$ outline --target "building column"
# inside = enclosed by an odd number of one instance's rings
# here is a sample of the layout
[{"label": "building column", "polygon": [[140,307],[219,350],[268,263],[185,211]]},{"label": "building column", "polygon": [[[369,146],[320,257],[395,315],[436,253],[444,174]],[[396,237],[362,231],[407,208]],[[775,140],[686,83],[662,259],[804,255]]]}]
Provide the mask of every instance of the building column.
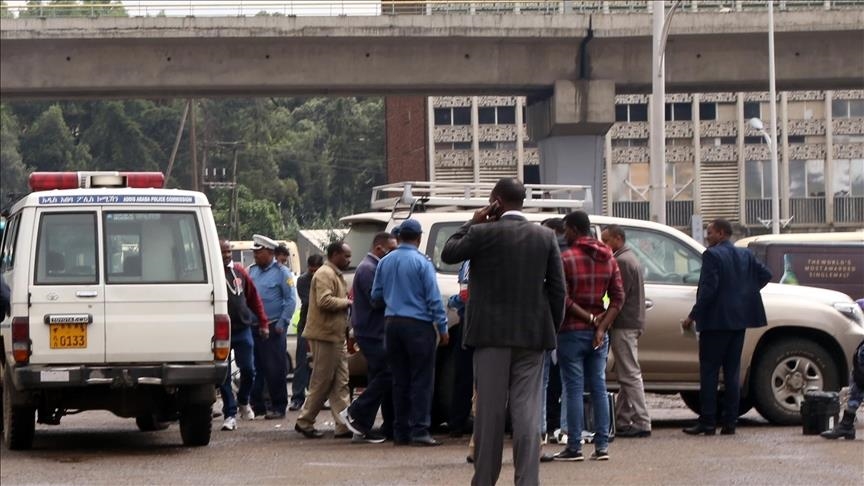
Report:
[{"label": "building column", "polygon": [[432,182],[436,181],[435,160],[435,140],[434,136],[435,132],[435,121],[433,97],[426,97],[427,103],[427,131],[428,169],[428,180]]},{"label": "building column", "polygon": [[694,214],[701,216],[702,207],[701,194],[701,123],[700,102],[701,98],[699,93],[694,93],[692,100],[693,139],[693,161],[694,165],[693,172],[693,190]]},{"label": "building column", "polygon": [[474,96],[471,99],[471,105],[470,109],[471,113],[471,130],[472,144],[473,176],[473,180],[476,184],[480,182],[480,172],[481,164],[479,146],[479,118],[478,97]]},{"label": "building column", "polygon": [[592,198],[590,212],[602,210],[602,186],[604,136],[615,121],[615,96],[614,81],[599,80],[585,81],[570,81],[560,80],[555,83],[552,97],[528,105],[528,125],[531,138],[537,141],[540,149],[540,174],[542,182],[548,184],[567,184],[592,186]]},{"label": "building column", "polygon": [[739,188],[739,223],[743,226],[747,226],[748,222],[746,218],[746,170],[745,147],[744,141],[747,129],[745,123],[743,111],[744,103],[744,92],[736,92],[736,99],[737,137],[738,163],[738,170],[740,175]]},{"label": "building column", "polygon": [[516,176],[520,181],[524,181],[524,146],[525,138],[523,112],[523,107],[525,103],[525,99],[521,96],[517,96],[516,99],[515,109],[516,139],[516,152],[517,158],[516,162],[517,166]]},{"label": "building column", "polygon": [[825,196],[826,222],[830,228],[834,226],[834,206],[835,200],[834,196],[833,177],[834,168],[833,165],[833,109],[832,111],[833,91],[825,91],[824,101],[825,103],[825,114],[824,118],[825,128],[825,149],[824,168]]}]

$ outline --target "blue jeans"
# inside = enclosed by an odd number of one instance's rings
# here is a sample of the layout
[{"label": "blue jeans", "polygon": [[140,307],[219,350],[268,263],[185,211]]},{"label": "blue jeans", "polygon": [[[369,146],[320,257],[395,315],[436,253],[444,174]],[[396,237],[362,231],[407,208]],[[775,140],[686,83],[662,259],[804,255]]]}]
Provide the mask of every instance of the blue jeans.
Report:
[{"label": "blue jeans", "polygon": [[429,431],[434,379],[435,354],[436,350],[436,334],[432,323],[397,317],[387,317],[385,329],[387,358],[393,377],[394,439],[398,441],[407,441],[414,438],[421,438],[429,435]]},{"label": "blue jeans", "polygon": [[606,450],[608,446],[610,421],[605,374],[609,340],[607,334],[598,350],[593,349],[594,330],[565,332],[558,335],[558,355],[562,378],[562,387],[567,398],[566,403],[568,430],[568,449],[577,451],[581,450],[581,438],[584,422],[583,392],[589,391],[593,410],[594,440],[595,450]]},{"label": "blue jeans", "polygon": [[263,394],[264,387],[266,383],[270,397],[270,411],[280,414],[285,414],[288,402],[287,389],[287,346],[285,330],[283,329],[278,334],[275,330],[275,320],[269,325],[270,333],[268,339],[263,339],[259,334],[254,338],[255,347],[254,352],[256,373],[251,396],[251,404],[256,415],[263,415],[268,411],[265,405]]},{"label": "blue jeans", "polygon": [[236,416],[238,402],[242,405],[248,405],[255,377],[252,328],[247,327],[238,331],[232,331],[231,346],[234,356],[234,362],[240,371],[240,383],[236,400],[232,388],[232,374],[229,363],[228,374],[225,381],[220,386],[220,392],[223,402],[223,418]]},{"label": "blue jeans", "polygon": [[308,345],[306,339],[301,335],[302,331],[298,330],[296,351],[295,352],[295,364],[292,385],[291,403],[298,408],[302,406],[306,396],[305,392],[309,384],[310,370],[308,363]]}]

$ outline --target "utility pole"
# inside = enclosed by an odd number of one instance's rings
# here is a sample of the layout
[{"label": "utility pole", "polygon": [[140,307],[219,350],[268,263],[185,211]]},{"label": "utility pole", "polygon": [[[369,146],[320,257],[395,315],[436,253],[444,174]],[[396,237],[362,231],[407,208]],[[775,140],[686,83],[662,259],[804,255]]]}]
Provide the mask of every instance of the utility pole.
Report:
[{"label": "utility pole", "polygon": [[198,165],[197,155],[196,132],[196,126],[195,105],[194,98],[189,98],[190,112],[190,138],[192,162],[191,166],[192,178],[191,190],[195,191],[199,191],[199,181],[201,176]]}]

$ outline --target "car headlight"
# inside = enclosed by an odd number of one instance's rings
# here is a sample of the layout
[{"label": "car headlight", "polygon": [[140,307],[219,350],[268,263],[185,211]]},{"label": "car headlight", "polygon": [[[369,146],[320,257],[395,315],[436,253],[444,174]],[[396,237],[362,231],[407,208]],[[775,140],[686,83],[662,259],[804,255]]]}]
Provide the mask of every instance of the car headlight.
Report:
[{"label": "car headlight", "polygon": [[858,304],[853,302],[839,302],[833,304],[833,307],[845,316],[860,325],[864,327],[864,314]]}]

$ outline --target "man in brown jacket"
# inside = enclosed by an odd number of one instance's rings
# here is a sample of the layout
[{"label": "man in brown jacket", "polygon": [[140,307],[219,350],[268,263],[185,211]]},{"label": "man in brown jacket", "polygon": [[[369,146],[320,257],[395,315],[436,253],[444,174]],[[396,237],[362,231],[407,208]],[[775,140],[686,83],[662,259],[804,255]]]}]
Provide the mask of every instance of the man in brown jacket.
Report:
[{"label": "man in brown jacket", "polygon": [[641,369],[638,360],[638,339],[643,334],[645,326],[645,297],[642,267],[636,256],[626,243],[626,235],[623,228],[617,225],[610,225],[603,230],[601,236],[603,242],[612,249],[620,270],[625,293],[624,303],[610,330],[611,349],[615,359],[615,368],[619,385],[619,394],[615,409],[618,437],[642,438],[651,436],[651,420],[646,403]]},{"label": "man in brown jacket", "polygon": [[327,262],[312,276],[307,321],[302,335],[308,341],[314,360],[308,394],[296,422],[295,430],[307,438],[321,438],[324,433],[314,428],[315,420],[329,397],[335,425],[335,438],[349,438],[353,436],[338,415],[349,405],[347,354],[346,356],[346,332],[348,324],[348,311],[352,302],[347,296],[347,286],[342,273],[350,264],[351,248],[339,240],[326,248]]}]

